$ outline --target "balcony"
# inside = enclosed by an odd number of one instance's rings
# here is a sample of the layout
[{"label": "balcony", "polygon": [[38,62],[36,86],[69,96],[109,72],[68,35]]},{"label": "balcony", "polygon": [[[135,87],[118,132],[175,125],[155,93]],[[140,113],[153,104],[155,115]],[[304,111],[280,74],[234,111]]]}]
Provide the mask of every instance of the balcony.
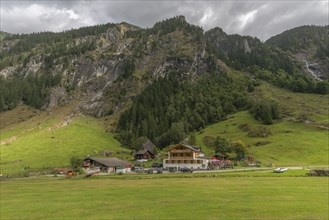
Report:
[{"label": "balcony", "polygon": [[188,149],[180,150],[179,150],[174,149],[169,152],[174,153],[191,153],[192,151]]},{"label": "balcony", "polygon": [[171,156],[167,159],[172,160],[172,159],[177,160],[193,160],[194,159],[193,156],[177,156],[173,157],[175,156]]}]

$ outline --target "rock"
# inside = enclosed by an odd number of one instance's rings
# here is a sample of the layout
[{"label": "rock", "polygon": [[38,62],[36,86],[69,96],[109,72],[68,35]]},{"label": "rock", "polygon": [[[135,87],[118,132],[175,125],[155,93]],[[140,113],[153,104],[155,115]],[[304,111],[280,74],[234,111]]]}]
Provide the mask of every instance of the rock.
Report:
[{"label": "rock", "polygon": [[52,88],[50,95],[50,100],[48,106],[48,108],[52,108],[65,104],[68,100],[67,101],[68,95],[65,89],[61,87],[55,87],[57,88]]},{"label": "rock", "polygon": [[329,176],[329,168],[325,168],[323,169],[315,169],[311,170],[309,175],[312,176]]}]

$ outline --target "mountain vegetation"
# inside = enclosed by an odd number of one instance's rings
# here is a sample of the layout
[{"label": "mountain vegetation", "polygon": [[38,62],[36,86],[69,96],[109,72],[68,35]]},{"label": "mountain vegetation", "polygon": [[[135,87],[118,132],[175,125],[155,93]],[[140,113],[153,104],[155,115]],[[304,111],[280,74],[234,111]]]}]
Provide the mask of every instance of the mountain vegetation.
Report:
[{"label": "mountain vegetation", "polygon": [[273,46],[279,48],[284,51],[288,52],[293,55],[294,58],[301,63],[306,62],[307,68],[317,75],[320,79],[328,80],[329,78],[329,26],[321,26],[307,25],[294,28],[286,31],[276,36],[272,37],[265,42],[265,44]]},{"label": "mountain vegetation", "polygon": [[317,54],[321,56],[328,56],[328,42],[329,26],[317,26],[311,25],[313,26],[302,26],[291,29],[286,31],[281,34],[272,37],[266,41],[266,44],[272,45],[277,47],[285,51],[297,52],[308,48],[311,46],[316,46],[317,50]]},{"label": "mountain vegetation", "polygon": [[[153,27],[144,29],[125,23],[100,25],[69,30],[58,33],[47,32],[17,35],[0,32],[0,110],[3,115],[24,104],[51,114],[67,106],[72,106],[71,112],[66,113],[78,118],[82,115],[94,116],[105,125],[107,132],[112,132],[122,145],[134,150],[139,140],[146,138],[151,139],[161,150],[171,144],[183,141],[198,144],[196,134],[214,124],[227,121],[232,114],[237,114],[241,111],[247,112],[259,124],[245,132],[251,136],[263,132],[267,126],[276,126],[277,121],[286,119],[290,115],[284,114],[289,106],[281,106],[282,100],[272,100],[255,92],[265,84],[272,90],[277,87],[288,90],[293,94],[312,93],[316,97],[326,98],[329,91],[329,83],[306,73],[313,67],[317,68],[316,75],[326,71],[328,32],[328,27],[305,26],[290,30],[270,39],[264,43],[255,37],[226,34],[221,28],[214,28],[205,32],[202,28],[188,23],[182,15],[156,23]],[[246,156],[238,150],[249,140],[233,140],[226,153],[240,158]],[[0,138],[5,141],[16,135],[11,131]],[[5,132],[15,122],[7,122],[8,126],[1,127]],[[310,64],[310,57],[318,62],[318,66]],[[32,137],[43,137],[40,132]],[[214,137],[220,142],[221,134]],[[302,113],[294,118],[303,118]],[[85,124],[75,125],[85,128]],[[289,45],[290,40],[296,43]],[[220,149],[218,142],[215,146]]]},{"label": "mountain vegetation", "polygon": [[[327,94],[329,91],[329,85],[327,81],[316,81],[310,77],[302,73],[302,69],[301,64],[296,61],[289,53],[283,51],[279,48],[270,43],[264,44],[258,39],[247,36],[233,35],[228,35],[219,28],[215,28],[206,32],[205,35],[207,42],[207,50],[223,61],[232,68],[247,72],[254,78],[267,81],[277,86],[297,92]],[[321,42],[326,42],[328,38],[324,38]],[[297,38],[295,42],[300,42]]]},{"label": "mountain vegetation", "polygon": [[203,128],[207,125],[224,119],[230,114],[239,110],[248,108],[250,103],[247,95],[253,88],[253,83],[247,78],[241,78],[240,81],[234,81],[228,74],[210,73],[201,76],[197,83],[186,81],[179,81],[176,76],[172,74],[167,77],[158,80],[148,87],[138,96],[134,99],[131,108],[123,113],[119,121],[118,128],[120,140],[127,145],[134,145],[136,139],[142,136],[146,136],[156,143],[159,147],[164,147],[182,140],[186,134]]}]

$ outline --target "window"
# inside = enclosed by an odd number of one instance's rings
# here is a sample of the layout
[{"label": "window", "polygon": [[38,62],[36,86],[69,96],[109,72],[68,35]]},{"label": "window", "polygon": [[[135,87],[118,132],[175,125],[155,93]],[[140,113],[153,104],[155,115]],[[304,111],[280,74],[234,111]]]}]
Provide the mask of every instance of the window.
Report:
[{"label": "window", "polygon": [[179,159],[178,161],[179,165],[181,162]]},{"label": "window", "polygon": [[184,160],[184,164],[188,164],[189,163],[188,160]]}]

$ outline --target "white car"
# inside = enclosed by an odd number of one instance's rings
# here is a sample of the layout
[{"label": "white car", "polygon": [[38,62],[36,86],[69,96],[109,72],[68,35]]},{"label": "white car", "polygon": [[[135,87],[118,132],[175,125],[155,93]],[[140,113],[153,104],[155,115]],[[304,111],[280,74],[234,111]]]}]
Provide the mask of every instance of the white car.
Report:
[{"label": "white car", "polygon": [[280,167],[281,168],[277,168],[273,170],[273,172],[278,173],[282,173],[288,170],[288,168],[284,168]]}]

